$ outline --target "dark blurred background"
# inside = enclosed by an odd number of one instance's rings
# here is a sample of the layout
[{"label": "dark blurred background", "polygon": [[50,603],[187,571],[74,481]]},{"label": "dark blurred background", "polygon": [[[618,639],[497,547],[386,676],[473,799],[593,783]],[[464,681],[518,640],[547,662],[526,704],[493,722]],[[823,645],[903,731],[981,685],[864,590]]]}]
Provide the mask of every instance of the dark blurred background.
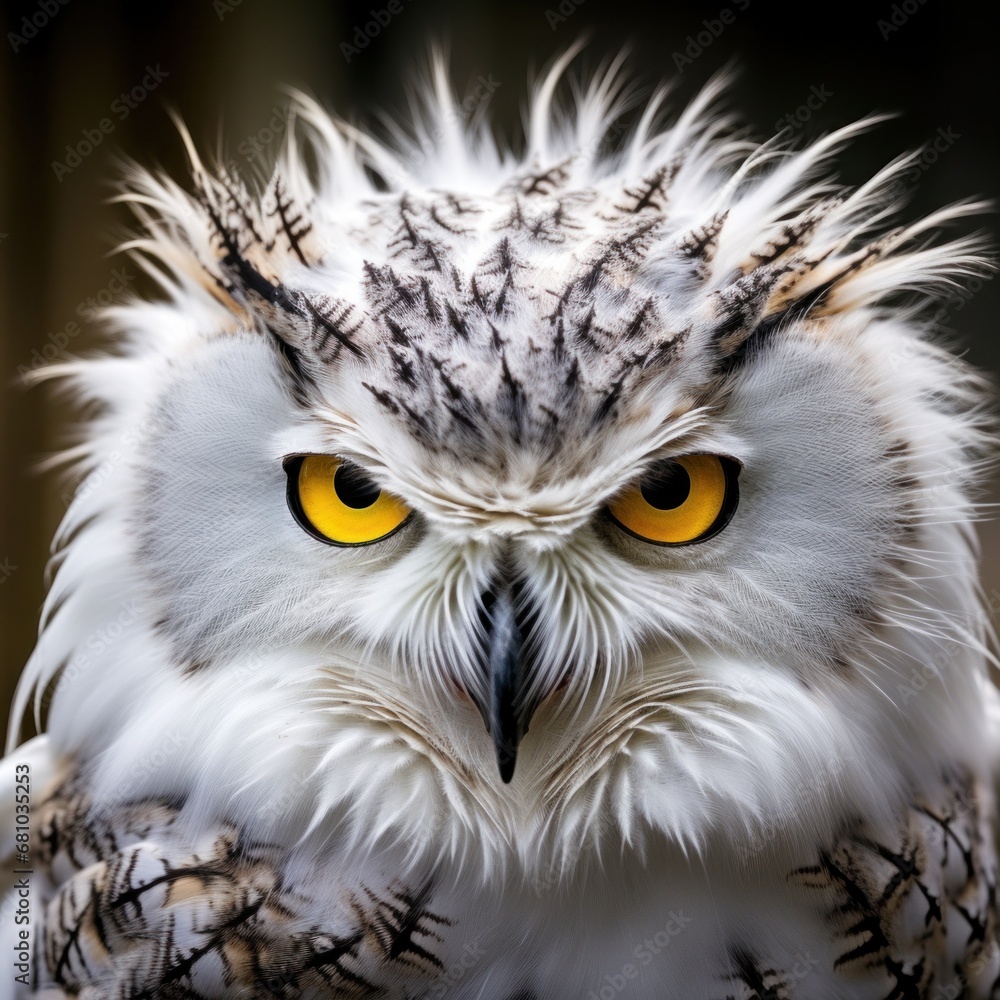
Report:
[{"label": "dark blurred background", "polygon": [[[719,68],[732,61],[741,70],[729,103],[761,139],[787,125],[804,141],[876,110],[900,114],[857,142],[842,160],[842,178],[857,183],[900,152],[928,145],[909,215],[915,216],[962,197],[997,195],[997,50],[991,5],[940,0],[879,0],[859,6],[724,0],[673,5],[633,0],[544,1],[372,0],[362,3],[315,0],[188,0],[162,5],[124,0],[39,0],[3,4],[0,69],[0,365],[4,396],[0,416],[0,704],[4,705],[34,640],[50,538],[64,511],[69,488],[54,474],[33,472],[34,464],[63,445],[72,413],[43,388],[25,391],[12,384],[17,373],[55,355],[85,354],[103,343],[89,308],[121,290],[122,278],[138,273],[124,258],[108,256],[128,223],[128,213],[107,203],[119,153],[184,176],[182,148],[165,108],[178,109],[202,150],[248,166],[259,149],[266,160],[280,141],[287,84],[304,88],[346,117],[364,121],[377,109],[405,110],[405,83],[426,60],[429,42],[447,42],[456,90],[460,97],[491,81],[490,113],[502,134],[516,136],[528,76],[581,36],[590,39],[582,64],[595,65],[627,43],[635,76],[649,90],[662,78],[677,78],[677,100],[686,100]],[[972,361],[991,372],[1000,371],[1000,351],[995,332],[1000,281],[981,283],[943,309],[941,319]],[[983,526],[985,586],[993,607],[1000,607],[1000,530],[990,521]],[[128,287],[153,293],[137,276]],[[995,231],[996,218],[985,216],[982,225]]]}]

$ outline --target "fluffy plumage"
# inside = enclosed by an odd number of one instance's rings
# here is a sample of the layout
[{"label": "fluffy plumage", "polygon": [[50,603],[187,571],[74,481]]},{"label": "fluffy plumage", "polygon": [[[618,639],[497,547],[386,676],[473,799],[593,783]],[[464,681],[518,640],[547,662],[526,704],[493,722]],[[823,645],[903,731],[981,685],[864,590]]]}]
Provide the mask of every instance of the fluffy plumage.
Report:
[{"label": "fluffy plumage", "polygon": [[[52,896],[37,974],[85,997],[260,995],[335,996],[587,997],[627,974],[629,996],[925,997],[955,981],[977,998],[998,987],[988,686],[970,501],[988,441],[980,378],[935,343],[921,318],[928,299],[984,266],[978,240],[928,241],[938,227],[978,208],[958,205],[912,225],[886,229],[905,156],[853,192],[830,181],[830,159],[868,123],[845,128],[801,151],[734,138],[714,82],[667,128],[658,91],[619,150],[604,142],[624,103],[620,61],[560,108],[556,94],[571,52],[535,88],[522,155],[499,149],[484,124],[464,125],[439,64],[407,130],[386,146],[301,98],[273,175],[259,184],[204,166],[188,140],[194,190],[136,168],[124,190],[143,227],[127,247],[164,286],[164,299],[109,309],[121,352],[55,369],[103,408],[72,457],[83,480],[57,537],[57,570],[12,718],[50,697],[45,748],[60,776],[37,820]],[[664,458],[717,454],[739,462],[739,504],[728,526],[702,543],[663,548],[629,536],[605,516],[605,507]],[[353,462],[415,513],[385,542],[354,548],[326,546],[302,530],[288,510],[283,460],[313,453]],[[490,734],[490,603],[498,579],[513,581],[525,670],[514,706],[529,723],[512,781],[502,782]]]}]

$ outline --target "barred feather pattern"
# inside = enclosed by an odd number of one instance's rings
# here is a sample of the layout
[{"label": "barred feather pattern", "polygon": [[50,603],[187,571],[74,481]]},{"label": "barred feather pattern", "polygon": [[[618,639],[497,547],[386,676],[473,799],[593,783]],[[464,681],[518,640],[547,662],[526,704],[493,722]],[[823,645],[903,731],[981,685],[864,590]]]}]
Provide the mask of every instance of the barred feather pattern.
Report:
[{"label": "barred feather pattern", "polygon": [[[62,777],[34,818],[48,877],[44,936],[34,955],[40,982],[78,996],[586,997],[607,991],[640,997],[936,998],[996,995],[993,690],[977,578],[973,499],[992,440],[983,379],[937,343],[924,309],[940,292],[987,267],[978,237],[939,241],[938,229],[980,209],[966,203],[893,227],[903,156],[854,191],[831,180],[832,158],[873,121],[847,127],[801,150],[741,139],[719,107],[725,80],[716,80],[668,125],[658,91],[618,149],[605,140],[629,101],[622,59],[560,102],[571,50],[534,88],[521,154],[501,149],[482,120],[464,123],[439,61],[405,128],[385,144],[300,97],[272,176],[252,181],[202,163],[188,135],[192,185],[133,167],[122,190],[142,229],[125,247],[164,288],[161,302],[132,301],[107,311],[121,349],[51,369],[100,410],[67,458],[82,479],[56,539],[55,571],[38,644],[19,687],[12,718],[47,707],[48,750]],[[739,506],[724,530],[693,546],[652,546],[616,528],[606,507],[664,457],[719,454],[739,467]],[[353,462],[414,513],[377,545],[328,547],[301,530],[287,507],[284,461],[313,453]],[[512,782],[502,782],[479,708],[490,697],[482,660],[484,595],[499,574],[516,578],[532,712]]]},{"label": "barred feather pattern", "polygon": [[[142,801],[104,815],[69,781],[59,785],[38,810],[35,852],[58,888],[48,906],[36,981],[58,984],[80,1000],[233,996],[400,998],[452,994],[455,967],[464,973],[470,933],[454,909],[461,886],[447,888],[440,873],[417,886],[402,885],[382,871],[387,883],[375,892],[357,872],[342,873],[336,859],[324,858],[310,881],[294,883],[289,856],[273,845],[251,842],[249,830],[221,827],[198,845],[176,834],[177,806],[166,802]],[[715,951],[698,953],[710,973],[701,985],[719,1000],[790,998],[830,995],[866,997],[993,997],[1000,988],[1000,951],[996,937],[996,868],[989,815],[982,807],[983,793],[965,775],[952,774],[937,802],[915,801],[896,830],[879,831],[858,819],[822,848],[814,863],[786,872],[786,879],[812,923],[781,944],[788,957],[776,957],[736,926]],[[516,996],[585,996],[586,981],[547,978],[539,964],[522,975],[528,986]],[[455,996],[481,996],[496,957],[479,943],[485,935],[479,927],[474,950],[478,963]],[[704,901],[690,900],[687,917],[672,906],[663,923],[680,933]],[[480,898],[481,908],[502,910],[511,904],[504,891],[485,891]],[[623,967],[643,958],[641,947],[615,959]],[[817,991],[813,980],[822,977],[838,994]],[[811,940],[824,938],[834,945],[824,953]],[[317,898],[316,884],[338,889]],[[436,912],[436,897],[453,917]]]}]

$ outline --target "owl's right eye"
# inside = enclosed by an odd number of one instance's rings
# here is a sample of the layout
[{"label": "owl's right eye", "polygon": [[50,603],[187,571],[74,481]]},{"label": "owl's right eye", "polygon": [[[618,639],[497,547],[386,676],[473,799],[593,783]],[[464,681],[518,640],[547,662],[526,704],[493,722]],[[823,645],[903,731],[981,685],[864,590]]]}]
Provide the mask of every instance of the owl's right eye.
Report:
[{"label": "owl's right eye", "polygon": [[400,528],[412,512],[400,499],[384,491],[358,466],[331,456],[305,455],[285,460],[285,470],[288,478],[287,497],[289,507],[293,515],[304,530],[318,540],[341,546],[367,545],[384,539]]},{"label": "owl's right eye", "polygon": [[706,540],[719,532],[727,525],[737,506],[739,466],[734,460],[715,455],[693,454],[662,461],[649,470],[642,479],[611,501],[607,509],[612,520],[627,533],[646,542],[667,546],[687,545]]}]

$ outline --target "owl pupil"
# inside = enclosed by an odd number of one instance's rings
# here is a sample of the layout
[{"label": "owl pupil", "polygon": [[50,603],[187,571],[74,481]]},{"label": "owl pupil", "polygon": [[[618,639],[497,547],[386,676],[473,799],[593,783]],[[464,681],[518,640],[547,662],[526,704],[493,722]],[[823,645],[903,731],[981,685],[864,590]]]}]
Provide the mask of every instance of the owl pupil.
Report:
[{"label": "owl pupil", "polygon": [[381,491],[370,479],[358,470],[342,464],[337,470],[334,477],[334,488],[340,500],[348,507],[355,509],[362,509],[372,506],[378,498]]},{"label": "owl pupil", "polygon": [[676,462],[669,462],[659,467],[642,481],[640,488],[642,496],[649,505],[660,510],[670,510],[678,507],[686,501],[690,493],[690,478],[683,466]]}]

